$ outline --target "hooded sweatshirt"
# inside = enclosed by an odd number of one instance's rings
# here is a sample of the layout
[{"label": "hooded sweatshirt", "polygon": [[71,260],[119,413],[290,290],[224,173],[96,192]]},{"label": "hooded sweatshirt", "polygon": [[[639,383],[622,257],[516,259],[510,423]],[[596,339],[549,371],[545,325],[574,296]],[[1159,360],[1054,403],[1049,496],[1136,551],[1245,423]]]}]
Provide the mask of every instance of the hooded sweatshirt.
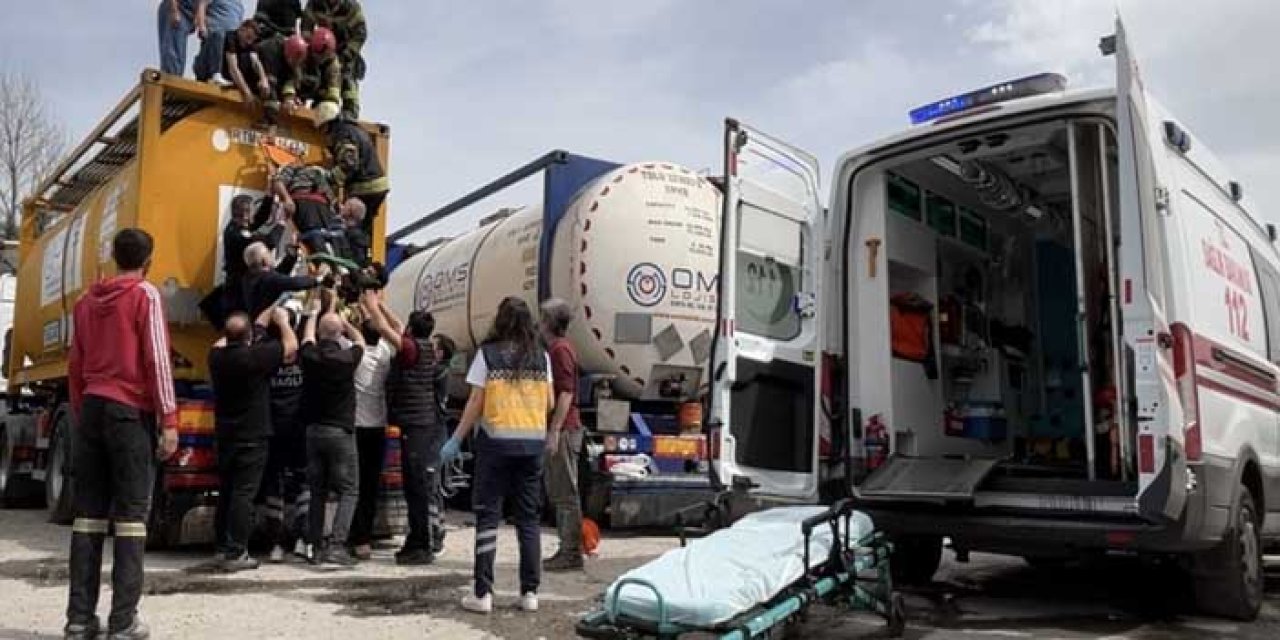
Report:
[{"label": "hooded sweatshirt", "polygon": [[93,395],[154,414],[159,422],[167,428],[177,426],[177,410],[169,354],[168,331],[159,292],[153,285],[136,276],[124,275],[97,283],[77,303],[74,310],[74,331],[69,360],[70,389],[72,408],[79,415],[85,394]]}]

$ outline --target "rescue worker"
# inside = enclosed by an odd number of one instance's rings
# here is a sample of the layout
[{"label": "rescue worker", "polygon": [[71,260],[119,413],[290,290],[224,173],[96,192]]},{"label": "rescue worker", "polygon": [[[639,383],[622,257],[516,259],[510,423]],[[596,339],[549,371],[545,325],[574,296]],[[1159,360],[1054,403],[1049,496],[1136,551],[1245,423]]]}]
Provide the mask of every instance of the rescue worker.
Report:
[{"label": "rescue worker", "polygon": [[291,218],[303,243],[311,254],[326,251],[326,235],[333,218],[332,207],[334,200],[332,176],[330,171],[318,165],[289,165],[281,169],[276,175],[272,183],[273,192],[280,202],[287,216]]},{"label": "rescue worker", "polygon": [[283,273],[273,264],[273,255],[263,242],[254,242],[245,250],[244,259],[249,269],[243,280],[242,286],[245,300],[244,309],[246,313],[255,316],[278,301],[284,293],[304,291],[315,288],[320,283],[312,276],[290,276]]},{"label": "rescue worker", "polygon": [[[287,550],[306,558],[305,535],[310,496],[306,477],[307,465],[305,424],[300,420],[300,409],[304,378],[301,364],[295,359],[278,367],[270,379],[270,414],[272,433],[268,446],[268,457],[261,492],[265,508],[269,541],[272,546],[268,560],[274,563],[284,562]],[[291,314],[290,325],[299,327],[296,317]]]},{"label": "rescue worker", "polygon": [[385,453],[387,418],[386,385],[396,347],[390,340],[381,340],[374,317],[381,313],[377,291],[366,291],[361,295],[360,306],[367,321],[361,329],[367,346],[355,375],[356,405],[355,413],[356,441],[359,463],[359,484],[357,504],[348,541],[356,558],[363,560],[370,559],[374,519],[376,513]]},{"label": "rescue worker", "polygon": [[302,32],[309,34],[320,28],[327,28],[335,34],[338,56],[342,71],[342,93],[343,115],[354,120],[359,118],[360,109],[359,94],[359,84],[364,80],[367,68],[362,53],[368,34],[366,20],[360,3],[356,0],[309,0],[302,19]]},{"label": "rescue worker", "polygon": [[158,37],[161,72],[178,76],[184,75],[187,58],[187,43],[191,33],[196,33],[202,43],[194,64],[195,77],[201,81],[209,81],[222,67],[224,34],[235,29],[243,20],[243,7],[240,0],[161,0],[158,12]]},{"label": "rescue worker", "polygon": [[459,427],[441,450],[441,459],[445,464],[460,455],[461,445],[478,421],[481,426],[473,444],[475,463],[473,494],[476,521],[474,589],[463,597],[460,605],[467,611],[486,614],[493,611],[493,570],[504,499],[512,499],[519,545],[520,609],[531,612],[538,609],[537,590],[541,580],[539,516],[542,496],[542,473],[548,414],[554,402],[550,362],[540,343],[537,328],[528,305],[517,297],[508,297],[500,303],[491,332],[476,354],[467,377],[471,390]]},{"label": "rescue worker", "polygon": [[[227,320],[222,337],[210,350],[208,363],[215,399],[215,421],[218,447],[217,454],[221,482],[215,530],[217,534],[218,562],[222,571],[233,572],[258,568],[258,562],[249,555],[248,548],[253,512],[253,501],[259,490],[268,458],[268,440],[272,432],[270,417],[270,378],[281,365],[294,359],[298,349],[298,342],[289,323],[287,311],[274,306],[262,312],[251,326],[247,315],[237,312]],[[280,339],[270,339],[267,334],[268,323],[279,332]]]},{"label": "rescue worker", "polygon": [[246,20],[233,31],[227,33],[223,44],[224,60],[220,68],[223,76],[231,81],[241,95],[244,102],[250,108],[254,108],[261,102],[267,101],[273,92],[266,73],[256,55],[256,48],[259,42],[259,26],[254,20]]},{"label": "rescue worker", "polygon": [[[111,639],[138,640],[150,637],[149,629],[137,612],[143,585],[147,520],[156,459],[168,459],[177,450],[177,407],[170,365],[168,331],[160,292],[145,279],[152,260],[153,240],[145,231],[127,227],[113,236],[112,255],[119,275],[96,283],[76,304],[68,367],[70,401],[76,427],[72,430],[74,519],[69,556],[69,592],[65,638],[95,639],[102,629],[96,611],[99,596],[102,552],[109,525],[114,523],[112,584],[113,596],[108,628]],[[159,446],[156,442],[156,422],[161,425]]]},{"label": "rescue worker", "polygon": [[541,327],[548,350],[555,394],[554,410],[546,437],[546,484],[547,496],[555,508],[560,549],[542,565],[547,571],[567,571],[583,568],[582,523],[581,505],[578,488],[578,464],[583,444],[583,431],[576,403],[579,377],[578,356],[572,344],[565,336],[573,317],[572,311],[566,302],[557,298],[550,298],[541,305]]},{"label": "rescue worker", "polygon": [[366,206],[360,198],[351,197],[344,201],[339,214],[342,221],[343,242],[347,253],[343,255],[362,269],[371,265],[371,236],[364,231],[364,221],[366,217]]},{"label": "rescue worker", "polygon": [[442,499],[437,487],[439,466],[438,453],[447,436],[442,423],[435,394],[435,382],[439,366],[435,358],[435,349],[430,339],[436,324],[430,313],[415,311],[409,315],[407,331],[392,313],[380,302],[371,309],[374,325],[384,340],[392,345],[397,354],[388,381],[387,395],[390,421],[400,427],[404,491],[408,512],[409,529],[401,549],[396,554],[396,563],[402,565],[430,565],[443,546]]},{"label": "rescue worker", "polygon": [[[327,289],[321,297],[319,308],[313,307],[304,324],[301,358],[304,374],[303,410],[307,427],[308,476],[313,503],[309,512],[308,538],[312,548],[310,561],[316,565],[325,563],[351,567],[357,562],[345,548],[357,500],[357,471],[358,461],[354,438],[355,402],[354,374],[365,352],[362,334],[334,312],[336,296]],[[330,537],[325,538],[326,502],[331,489],[338,494],[339,502],[333,519]],[[353,345],[346,349],[338,340],[344,335]]]},{"label": "rescue worker", "polygon": [[265,39],[276,36],[287,37],[294,35],[303,12],[301,0],[258,0],[255,13],[254,20],[258,23],[260,32]]},{"label": "rescue worker", "polygon": [[282,91],[286,113],[302,107],[309,107],[336,115],[340,113],[342,80],[342,68],[336,52],[336,41],[331,31],[325,28],[316,28],[310,35],[307,56],[299,62],[291,62],[292,69]]},{"label": "rescue worker", "polygon": [[390,190],[390,182],[384,170],[372,137],[357,123],[342,117],[318,120],[319,126],[327,135],[329,153],[333,160],[332,176],[335,185],[340,188],[344,199],[357,198],[365,204],[365,214],[362,227],[365,233],[372,236],[374,222]]}]

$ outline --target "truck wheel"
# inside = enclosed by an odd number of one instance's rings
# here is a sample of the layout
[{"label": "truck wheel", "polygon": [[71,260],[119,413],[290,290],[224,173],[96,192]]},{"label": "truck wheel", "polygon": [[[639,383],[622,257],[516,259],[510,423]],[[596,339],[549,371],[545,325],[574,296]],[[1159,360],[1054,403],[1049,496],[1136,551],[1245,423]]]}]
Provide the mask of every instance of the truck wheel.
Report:
[{"label": "truck wheel", "polygon": [[18,473],[16,467],[15,442],[4,425],[0,425],[0,507],[13,508],[36,506],[40,492],[36,482],[27,475]]},{"label": "truck wheel", "polygon": [[49,515],[49,522],[62,525],[72,524],[73,516],[72,488],[68,471],[71,465],[70,425],[65,411],[58,418],[53,431],[48,455],[45,488],[46,505]]},{"label": "truck wheel", "polygon": [[1214,549],[1197,554],[1193,559],[1192,568],[1196,601],[1199,608],[1206,613],[1243,621],[1253,621],[1258,615],[1262,600],[1264,579],[1257,513],[1253,497],[1249,489],[1242,486],[1238,491],[1231,525],[1224,534],[1222,542]]},{"label": "truck wheel", "polygon": [[941,562],[942,552],[942,538],[937,536],[900,536],[892,539],[893,551],[890,560],[891,575],[895,584],[910,585],[924,585],[930,583]]}]

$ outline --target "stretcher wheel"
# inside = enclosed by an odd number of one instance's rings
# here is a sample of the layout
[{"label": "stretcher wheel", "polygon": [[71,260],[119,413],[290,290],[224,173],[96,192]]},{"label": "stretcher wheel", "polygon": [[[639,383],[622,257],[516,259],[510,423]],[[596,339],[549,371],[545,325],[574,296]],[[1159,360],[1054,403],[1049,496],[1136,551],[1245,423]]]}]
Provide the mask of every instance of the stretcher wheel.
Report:
[{"label": "stretcher wheel", "polygon": [[888,634],[892,637],[900,637],[904,634],[906,625],[906,609],[904,597],[899,593],[895,592],[890,596],[888,618]]}]

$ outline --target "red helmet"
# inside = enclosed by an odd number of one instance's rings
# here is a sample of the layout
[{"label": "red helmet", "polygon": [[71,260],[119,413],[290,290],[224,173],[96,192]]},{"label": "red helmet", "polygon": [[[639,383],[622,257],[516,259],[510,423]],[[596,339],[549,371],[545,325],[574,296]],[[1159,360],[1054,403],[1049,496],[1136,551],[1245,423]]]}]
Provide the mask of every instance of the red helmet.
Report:
[{"label": "red helmet", "polygon": [[309,46],[305,39],[299,35],[295,35],[286,39],[284,43],[284,54],[287,61],[292,67],[301,64],[305,59],[307,55]]},{"label": "red helmet", "polygon": [[318,57],[327,57],[335,52],[337,47],[336,39],[332,31],[325,27],[316,27],[312,33],[310,47],[312,54]]}]

